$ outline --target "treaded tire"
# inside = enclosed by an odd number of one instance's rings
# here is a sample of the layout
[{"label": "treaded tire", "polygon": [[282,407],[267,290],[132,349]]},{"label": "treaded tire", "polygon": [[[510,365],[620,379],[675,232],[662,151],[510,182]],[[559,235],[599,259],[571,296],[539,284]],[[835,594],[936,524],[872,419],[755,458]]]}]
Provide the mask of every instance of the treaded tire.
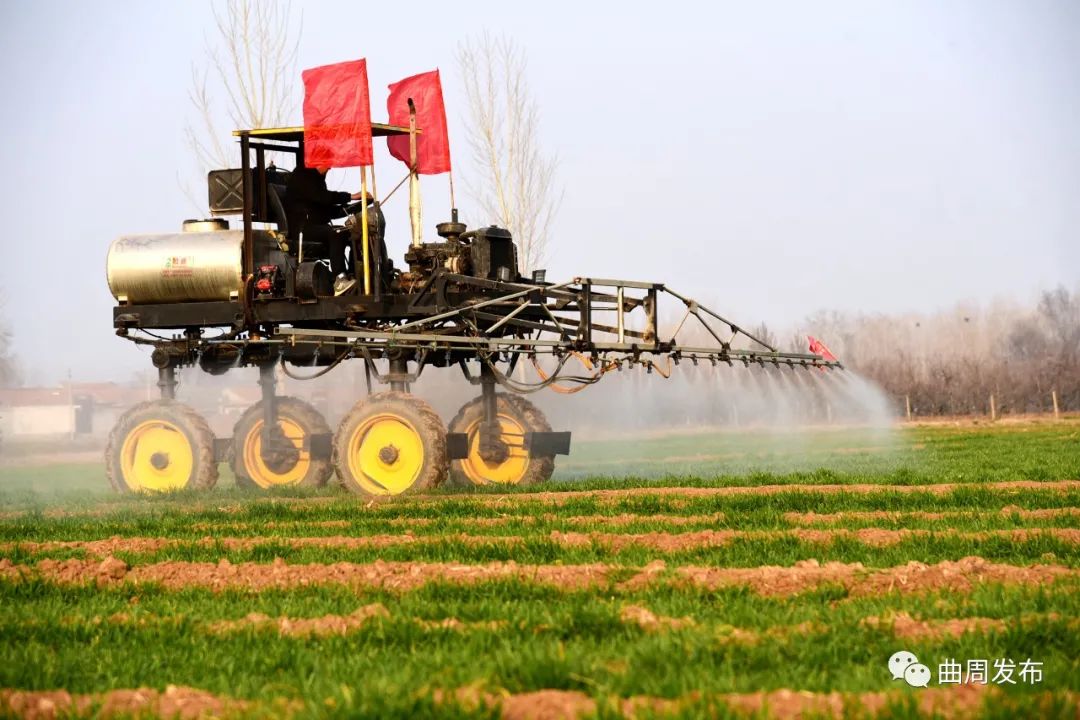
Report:
[{"label": "treaded tire", "polygon": [[125,441],[131,433],[144,424],[155,420],[169,423],[180,431],[189,444],[192,454],[192,467],[185,483],[180,489],[193,489],[208,490],[216,485],[218,478],[218,467],[214,457],[214,435],[205,420],[191,407],[173,400],[153,400],[136,405],[121,416],[109,435],[105,451],[106,475],[111,486],[117,492],[126,493],[153,490],[133,483],[134,478],[125,477],[121,455],[124,450]]},{"label": "treaded tire", "polygon": [[[397,391],[389,391],[372,395],[358,402],[343,419],[335,435],[333,445],[333,464],[341,484],[354,493],[364,496],[381,496],[419,491],[437,487],[446,479],[448,468],[446,445],[446,430],[442,420],[429,404],[410,394]],[[395,491],[382,489],[377,480],[370,477],[358,478],[351,469],[357,466],[357,458],[349,458],[357,432],[380,415],[392,416],[410,427],[423,449],[423,458],[414,480],[406,487]]]},{"label": "treaded tire", "polygon": [[[232,444],[230,448],[229,463],[236,479],[237,486],[244,489],[259,490],[268,489],[252,478],[244,460],[244,444],[248,435],[262,420],[262,400],[247,409],[234,426]],[[297,398],[286,396],[276,398],[279,419],[288,419],[302,428],[305,436],[331,433],[331,429],[322,414],[310,404]],[[330,458],[318,460],[309,457],[309,466],[302,478],[293,482],[269,485],[269,487],[324,487],[333,472],[333,465]]]},{"label": "treaded tire", "polygon": [[[496,393],[497,414],[510,416],[527,432],[551,432],[551,427],[542,412],[531,402],[519,395],[504,393]],[[472,428],[475,433],[475,427],[483,418],[482,398],[478,397],[462,406],[449,425],[449,433],[466,433]],[[530,456],[526,467],[519,480],[507,484],[528,485],[548,481],[552,475],[554,470],[554,457]],[[456,459],[451,462],[450,476],[453,483],[463,487],[478,485],[497,484],[492,481],[476,481],[467,474],[464,468],[465,460]],[[472,448],[472,436],[468,443]]]}]

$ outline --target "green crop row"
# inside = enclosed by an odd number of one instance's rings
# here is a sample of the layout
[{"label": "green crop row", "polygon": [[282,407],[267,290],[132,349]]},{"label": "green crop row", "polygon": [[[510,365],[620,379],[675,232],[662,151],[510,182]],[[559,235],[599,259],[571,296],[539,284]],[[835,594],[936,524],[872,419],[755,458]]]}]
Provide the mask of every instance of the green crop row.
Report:
[{"label": "green crop row", "polygon": [[[416,533],[442,534],[467,525],[470,533],[499,535],[520,531],[544,532],[559,528],[562,519],[587,515],[640,515],[645,523],[649,517],[672,515],[681,517],[723,515],[723,519],[707,526],[744,530],[781,528],[791,525],[783,516],[789,512],[832,513],[874,511],[905,512],[934,511],[979,513],[995,525],[965,524],[965,518],[944,521],[952,526],[979,529],[1031,526],[1076,527],[1077,517],[1062,516],[1046,522],[1026,520],[999,512],[1009,505],[1031,510],[1080,507],[1080,490],[1015,489],[974,485],[943,493],[882,489],[871,492],[817,492],[800,488],[763,495],[748,493],[712,495],[646,494],[602,497],[567,493],[549,501],[530,499],[494,504],[488,499],[473,497],[447,497],[436,501],[394,500],[363,508],[351,497],[321,501],[271,501],[252,498],[245,504],[208,506],[198,498],[147,499],[143,507],[124,505],[97,514],[49,516],[38,512],[0,519],[0,541],[66,539],[94,539],[113,536],[193,538],[216,534],[214,526],[247,524],[260,529],[260,535],[401,534],[410,528],[398,525],[412,519],[440,522],[439,526],[413,528]],[[329,522],[348,522],[349,528],[287,528],[282,525]],[[517,528],[492,525],[485,528],[473,521],[486,518],[522,522]]]},{"label": "green crop row", "polygon": [[[75,693],[174,683],[249,699],[272,694],[309,698],[332,697],[346,677],[364,688],[455,688],[480,682],[516,692],[546,689],[581,690],[589,694],[684,696],[691,692],[724,693],[788,687],[812,691],[868,691],[896,687],[886,671],[886,659],[899,649],[908,649],[932,666],[949,658],[1030,658],[1044,664],[1043,690],[1080,689],[1080,637],[1071,621],[1079,608],[1074,594],[1051,588],[982,587],[966,598],[887,596],[829,603],[825,593],[785,599],[762,598],[738,591],[707,593],[662,589],[613,598],[590,592],[555,592],[524,583],[506,582],[463,588],[444,585],[397,595],[313,588],[255,594],[188,591],[177,593],[128,587],[100,591],[44,585],[0,585],[5,613],[0,622],[0,654],[21,660],[0,666],[0,686],[30,688],[64,687]],[[240,618],[249,612],[302,617],[347,613],[368,602],[383,602],[391,615],[344,636],[292,637],[256,627],[222,635],[207,631],[209,621]],[[899,608],[911,611],[980,613],[1008,620],[1006,629],[951,637],[899,639],[886,629],[867,627],[861,618]],[[651,633],[619,617],[624,607],[632,601],[663,615],[692,617],[694,625]],[[414,618],[504,621],[498,630],[431,630],[415,623]],[[810,634],[767,631],[805,621],[822,624]],[[732,627],[758,630],[757,642],[740,642],[732,633]],[[129,616],[124,623],[106,619],[119,611]],[[152,617],[172,618],[171,622],[137,622]]]},{"label": "green crop row", "polygon": [[[512,561],[527,564],[569,564],[610,563],[639,567],[659,558],[671,564],[722,567],[757,567],[766,559],[768,564],[786,566],[801,560],[859,562],[869,567],[892,567],[914,559],[928,564],[975,555],[994,562],[1022,565],[1045,562],[1080,568],[1080,544],[1040,534],[1019,541],[1004,536],[966,537],[943,533],[910,537],[891,545],[879,546],[844,535],[825,543],[788,536],[737,537],[720,545],[667,550],[632,543],[619,548],[598,540],[579,545],[562,543],[546,535],[468,542],[452,536],[411,543],[363,547],[292,544],[287,538],[269,539],[246,548],[230,548],[222,544],[181,541],[152,552],[119,551],[113,554],[134,566],[165,561],[216,562],[224,557],[231,562],[270,562],[278,557],[290,563],[313,563],[399,561],[473,563]],[[49,558],[86,557],[84,550],[67,548],[38,550],[16,544],[0,551],[0,556],[18,564]]]}]

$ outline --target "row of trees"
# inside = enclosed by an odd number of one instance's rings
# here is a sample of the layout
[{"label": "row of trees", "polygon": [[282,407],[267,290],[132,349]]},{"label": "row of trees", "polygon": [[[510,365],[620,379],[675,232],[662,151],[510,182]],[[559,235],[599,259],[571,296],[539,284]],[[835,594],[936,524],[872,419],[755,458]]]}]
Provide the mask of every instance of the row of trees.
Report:
[{"label": "row of trees", "polygon": [[[871,316],[823,312],[806,319],[804,331],[823,339],[846,365],[883,387],[902,412],[908,398],[916,415],[987,413],[992,394],[998,413],[1042,412],[1052,410],[1052,393],[1056,393],[1061,411],[1080,411],[1080,292],[1061,287],[1042,293],[1034,308],[1001,301],[986,307],[962,306],[933,315]],[[801,332],[790,342],[791,349],[806,350],[805,333]]]}]

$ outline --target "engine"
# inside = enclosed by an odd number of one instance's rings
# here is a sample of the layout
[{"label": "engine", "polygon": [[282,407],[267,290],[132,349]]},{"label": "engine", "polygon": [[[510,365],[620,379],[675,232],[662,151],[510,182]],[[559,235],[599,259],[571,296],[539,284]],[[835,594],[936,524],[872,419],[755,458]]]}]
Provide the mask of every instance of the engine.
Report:
[{"label": "engine", "polygon": [[402,287],[408,289],[423,285],[438,268],[455,274],[468,275],[490,280],[513,281],[519,280],[517,249],[508,230],[492,226],[466,232],[464,224],[455,222],[437,224],[437,233],[446,240],[439,243],[426,243],[410,247],[405,256],[410,271],[401,274]]}]

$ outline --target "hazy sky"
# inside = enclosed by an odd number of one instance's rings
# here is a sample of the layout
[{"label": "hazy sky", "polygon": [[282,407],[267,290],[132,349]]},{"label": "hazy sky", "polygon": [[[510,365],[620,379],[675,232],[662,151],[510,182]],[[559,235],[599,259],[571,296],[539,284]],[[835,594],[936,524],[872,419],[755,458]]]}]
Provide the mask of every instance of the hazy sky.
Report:
[{"label": "hazy sky", "polygon": [[[1007,295],[1027,303],[1040,288],[1080,281],[1080,4],[1069,0],[959,0],[859,2],[661,3],[293,3],[303,19],[299,67],[367,57],[374,119],[384,119],[386,84],[432,67],[442,68],[457,169],[467,172],[460,85],[453,56],[458,39],[485,29],[514,38],[528,53],[531,87],[542,106],[542,142],[560,157],[559,179],[566,192],[547,264],[550,280],[583,274],[657,280],[700,297],[743,323],[789,324],[820,308],[870,312],[920,311]],[[192,63],[203,64],[212,19],[208,2],[7,2],[0,5],[3,250],[0,283],[17,352],[30,382],[116,378],[149,368],[148,354],[113,336],[104,262],[108,244],[121,233],[174,231],[196,211],[179,186],[186,181],[206,193],[184,141]],[[407,215],[402,194],[387,207],[392,255],[399,259],[406,243]],[[425,218],[429,227],[446,216],[445,181],[425,181]],[[376,162],[380,188],[389,188],[402,174],[383,146]]]}]

